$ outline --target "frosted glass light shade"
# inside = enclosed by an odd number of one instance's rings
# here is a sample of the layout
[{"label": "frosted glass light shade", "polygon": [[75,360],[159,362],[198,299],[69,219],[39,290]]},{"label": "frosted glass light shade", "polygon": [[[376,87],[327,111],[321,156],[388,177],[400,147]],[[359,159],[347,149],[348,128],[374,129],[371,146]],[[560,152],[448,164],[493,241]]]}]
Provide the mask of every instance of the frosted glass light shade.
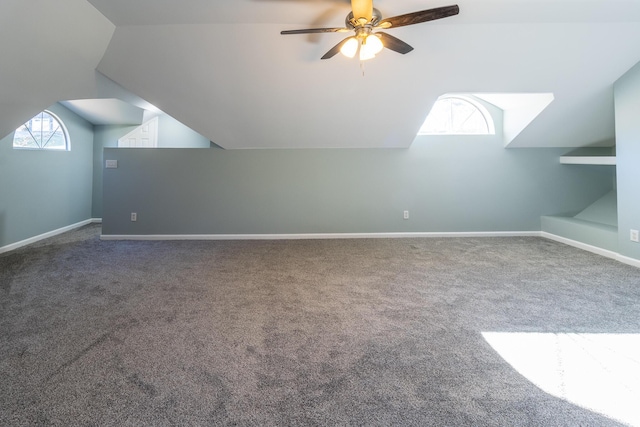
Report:
[{"label": "frosted glass light shade", "polygon": [[366,43],[367,49],[370,49],[374,55],[379,53],[382,50],[384,46],[379,37],[373,34],[370,34],[366,39]]},{"label": "frosted glass light shade", "polygon": [[358,50],[359,44],[358,40],[354,37],[351,37],[343,44],[340,50],[341,53],[345,56],[349,58],[353,58]]}]

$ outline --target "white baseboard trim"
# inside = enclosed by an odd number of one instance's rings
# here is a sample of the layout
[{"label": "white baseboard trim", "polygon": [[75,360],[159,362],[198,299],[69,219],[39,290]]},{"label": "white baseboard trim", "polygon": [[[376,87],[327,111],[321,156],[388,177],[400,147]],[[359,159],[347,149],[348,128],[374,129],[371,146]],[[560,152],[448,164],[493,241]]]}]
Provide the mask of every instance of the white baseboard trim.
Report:
[{"label": "white baseboard trim", "polygon": [[613,259],[625,264],[640,268],[640,260],[627,257],[616,252],[600,248],[556,235],[544,231],[540,233],[541,237],[542,237],[575,247],[581,249],[603,256]]},{"label": "white baseboard trim", "polygon": [[[160,235],[101,235],[100,240],[249,240],[292,240],[315,239],[354,239],[377,238],[435,238],[498,237],[542,237],[613,259],[640,269],[640,260],[624,256],[616,252],[608,250],[542,231],[498,231],[496,232],[402,232],[380,233],[311,233],[289,234],[182,234]],[[91,223],[102,223],[102,218],[91,218],[86,220],[1,247],[0,254],[76,229]]]},{"label": "white baseboard trim", "polygon": [[635,266],[633,267],[640,268],[640,260],[628,257],[618,254],[617,260],[628,265]]},{"label": "white baseboard trim", "polygon": [[47,238],[48,238],[73,230],[94,222],[98,222],[96,217],[96,219],[89,219],[73,224],[54,230],[20,241],[1,247],[0,248],[0,253],[3,253],[20,248]]},{"label": "white baseboard trim", "polygon": [[112,235],[104,234],[100,236],[101,240],[291,240],[314,239],[351,239],[374,238],[409,238],[442,237],[524,237],[528,236],[539,237],[541,232],[535,231],[526,231],[522,232],[401,232],[379,233],[311,233],[289,234],[182,234],[160,235]]},{"label": "white baseboard trim", "polygon": [[145,240],[150,241],[173,240],[291,240],[314,239],[360,239],[383,238],[447,238],[456,237],[460,238],[475,237],[542,237],[613,259],[626,264],[640,268],[640,260],[623,256],[618,253],[542,231],[513,231],[505,232],[499,231],[497,232],[402,232],[380,233],[311,233],[289,234],[193,234],[115,235],[104,234],[100,235],[100,240]]},{"label": "white baseboard trim", "polygon": [[604,249],[577,241],[553,234],[546,232],[540,232],[541,237],[556,241],[567,245],[575,247],[600,255],[610,258],[615,259],[620,255],[616,252]]}]

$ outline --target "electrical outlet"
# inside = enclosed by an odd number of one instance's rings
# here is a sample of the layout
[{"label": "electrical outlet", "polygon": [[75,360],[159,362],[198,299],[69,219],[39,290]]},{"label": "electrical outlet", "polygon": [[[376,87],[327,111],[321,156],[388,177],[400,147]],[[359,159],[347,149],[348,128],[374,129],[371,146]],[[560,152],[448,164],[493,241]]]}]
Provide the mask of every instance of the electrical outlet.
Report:
[{"label": "electrical outlet", "polygon": [[105,168],[116,168],[118,167],[118,163],[117,160],[106,160],[105,163]]},{"label": "electrical outlet", "polygon": [[637,230],[631,229],[630,232],[630,240],[634,242],[639,242],[639,231]]},{"label": "electrical outlet", "polygon": [[409,211],[407,210],[406,209],[403,213],[403,217],[405,220],[409,219]]},{"label": "electrical outlet", "polygon": [[131,221],[133,222],[137,221],[137,213],[133,212],[131,214]]}]

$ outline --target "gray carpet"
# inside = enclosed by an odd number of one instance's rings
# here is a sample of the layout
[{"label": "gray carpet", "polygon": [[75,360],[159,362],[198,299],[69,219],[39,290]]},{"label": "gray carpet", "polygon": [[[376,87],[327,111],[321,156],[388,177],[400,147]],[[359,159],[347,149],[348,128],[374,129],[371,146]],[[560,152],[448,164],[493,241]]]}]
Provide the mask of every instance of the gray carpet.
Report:
[{"label": "gray carpet", "polygon": [[640,269],[540,238],[459,238],[286,241],[218,241],[116,242],[99,240],[100,227],[92,225],[0,256],[0,425],[223,425],[256,426],[337,425],[352,426],[615,426],[623,424],[544,392],[508,364],[484,339],[480,332],[640,333]]}]

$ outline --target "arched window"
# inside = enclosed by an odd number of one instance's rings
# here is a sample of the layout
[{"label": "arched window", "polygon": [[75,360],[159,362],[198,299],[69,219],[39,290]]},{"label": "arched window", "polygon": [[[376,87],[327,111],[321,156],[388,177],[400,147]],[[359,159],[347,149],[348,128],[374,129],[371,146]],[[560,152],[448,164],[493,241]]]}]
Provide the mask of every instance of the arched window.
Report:
[{"label": "arched window", "polygon": [[20,149],[34,149],[68,151],[70,148],[68,132],[62,121],[56,115],[49,111],[45,110],[34,117],[18,128],[14,133],[13,148]]},{"label": "arched window", "polygon": [[419,131],[419,134],[426,135],[486,135],[495,133],[493,122],[489,113],[481,104],[461,96],[449,96],[448,95],[439,98],[432,108]]}]

